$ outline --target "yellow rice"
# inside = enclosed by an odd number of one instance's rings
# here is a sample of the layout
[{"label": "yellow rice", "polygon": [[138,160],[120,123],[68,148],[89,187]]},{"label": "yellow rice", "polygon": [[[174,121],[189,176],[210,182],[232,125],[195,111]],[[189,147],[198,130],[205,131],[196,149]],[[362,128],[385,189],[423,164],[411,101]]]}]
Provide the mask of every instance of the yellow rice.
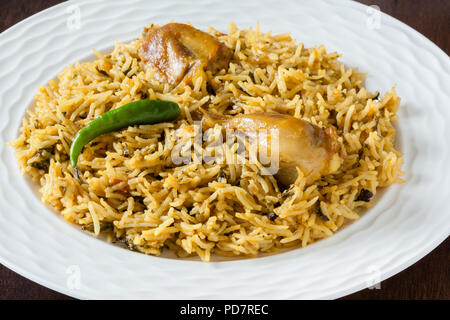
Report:
[{"label": "yellow rice", "polygon": [[[145,69],[138,56],[141,38],[126,44],[116,43],[113,51],[106,56],[95,51],[98,60],[68,66],[52,81],[40,88],[35,98],[36,105],[24,120],[18,139],[12,143],[16,150],[18,162],[24,172],[40,183],[41,200],[56,208],[65,219],[114,241],[125,242],[130,249],[158,256],[164,248],[169,248],[181,257],[197,255],[204,261],[209,261],[212,253],[223,256],[255,256],[260,252],[274,252],[282,248],[307,245],[331,235],[347,222],[358,219],[361,210],[370,206],[372,202],[356,201],[363,188],[375,194],[378,188],[401,182],[402,154],[394,148],[396,112],[400,101],[394,89],[378,99],[361,85],[365,75],[340,63],[338,53],[328,53],[323,46],[306,48],[287,34],[262,33],[259,29],[240,30],[232,23],[226,35],[211,28],[207,31],[234,50],[234,58],[227,69],[215,74],[206,72],[191,86],[184,84],[175,87],[156,81],[154,71]],[[182,130],[193,123],[192,114],[201,107],[220,114],[232,114],[271,111],[289,114],[309,121],[321,127],[334,127],[347,154],[344,164],[338,172],[306,186],[301,171],[295,184],[287,191],[280,190],[274,177],[260,174],[260,166],[244,159],[242,164],[207,164],[203,162],[175,165],[171,161],[171,152],[179,141],[188,145],[193,136]],[[141,98],[170,100],[180,104],[181,117],[175,122],[136,126],[100,136],[85,148],[78,161],[80,180],[76,179],[68,157],[70,145],[77,131],[104,112]],[[203,150],[221,133],[221,127],[217,124],[211,131],[210,140],[203,143]],[[40,167],[32,164],[44,156],[47,163]],[[211,92],[206,83],[211,83],[215,90]],[[270,219],[270,213],[278,215],[276,219]],[[97,71],[106,69],[108,76]],[[224,145],[225,153],[233,152]]]}]

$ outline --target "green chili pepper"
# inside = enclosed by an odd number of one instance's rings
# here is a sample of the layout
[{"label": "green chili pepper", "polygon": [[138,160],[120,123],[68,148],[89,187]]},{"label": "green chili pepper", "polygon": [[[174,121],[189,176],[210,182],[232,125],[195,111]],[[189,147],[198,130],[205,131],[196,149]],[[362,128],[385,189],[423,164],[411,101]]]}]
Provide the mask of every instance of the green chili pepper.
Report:
[{"label": "green chili pepper", "polygon": [[173,102],[157,100],[139,100],[123,105],[123,106],[105,113],[91,122],[78,132],[71,146],[70,153],[70,158],[72,166],[76,168],[78,157],[85,145],[95,138],[103,134],[121,129],[132,125],[151,124],[173,120],[178,117],[180,110],[178,105]]}]

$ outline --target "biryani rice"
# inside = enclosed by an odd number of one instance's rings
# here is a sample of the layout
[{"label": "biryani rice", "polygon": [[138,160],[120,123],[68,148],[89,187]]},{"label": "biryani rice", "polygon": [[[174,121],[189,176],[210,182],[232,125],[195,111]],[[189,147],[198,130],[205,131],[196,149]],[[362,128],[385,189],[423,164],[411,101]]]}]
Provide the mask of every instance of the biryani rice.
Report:
[{"label": "biryani rice", "polygon": [[[234,50],[234,57],[228,68],[213,75],[209,70],[196,78],[191,86],[183,83],[173,88],[156,80],[154,71],[145,68],[137,55],[143,38],[125,44],[116,42],[114,50],[106,56],[94,50],[98,60],[68,66],[53,80],[39,90],[35,98],[35,106],[23,121],[19,138],[12,143],[16,150],[18,162],[24,172],[40,183],[42,200],[57,209],[67,221],[80,225],[97,234],[104,233],[112,241],[123,241],[129,248],[148,254],[159,255],[165,246],[181,257],[197,255],[204,261],[209,261],[212,253],[223,256],[255,256],[260,252],[274,252],[282,248],[307,245],[330,236],[347,222],[358,219],[362,209],[370,207],[371,203],[357,199],[363,188],[375,195],[378,188],[401,182],[402,154],[394,148],[396,112],[400,101],[394,88],[379,99],[363,87],[364,75],[338,62],[339,54],[327,52],[323,46],[306,48],[286,34],[273,35],[256,29],[242,30],[231,24],[227,35],[210,28],[208,32]],[[173,165],[171,155],[175,147],[180,144],[190,150],[194,133],[186,131],[200,107],[216,113],[229,115],[270,111],[292,115],[325,128],[334,127],[346,156],[340,170],[307,186],[301,170],[295,183],[289,190],[281,190],[273,176],[261,175],[261,165],[242,158],[242,164],[193,162],[187,164]],[[157,99],[173,101],[179,104],[182,114],[175,122],[136,126],[100,136],[87,145],[78,160],[80,179],[76,178],[68,156],[71,143],[77,132],[91,121],[105,112],[139,99]],[[217,125],[208,131],[208,138],[201,147],[204,152],[220,138],[221,126]],[[233,155],[233,146],[223,145],[223,155]]]}]

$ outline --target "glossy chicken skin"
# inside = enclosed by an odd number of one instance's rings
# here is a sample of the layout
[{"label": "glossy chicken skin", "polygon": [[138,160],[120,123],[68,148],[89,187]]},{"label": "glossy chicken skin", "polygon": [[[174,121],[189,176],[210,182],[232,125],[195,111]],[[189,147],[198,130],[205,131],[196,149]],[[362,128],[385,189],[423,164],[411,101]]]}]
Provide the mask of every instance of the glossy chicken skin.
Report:
[{"label": "glossy chicken skin", "polygon": [[[253,114],[241,114],[224,121],[222,125],[225,129],[229,129],[245,131],[250,136],[258,134],[258,148],[265,146],[270,153],[271,143],[271,129],[278,129],[279,145],[279,170],[276,176],[280,183],[287,186],[295,182],[297,175],[297,167],[303,172],[306,178],[306,183],[311,184],[322,176],[337,171],[342,164],[342,160],[339,154],[339,147],[334,130],[330,129],[325,130],[304,120],[298,119],[292,116],[275,113],[257,113]],[[267,139],[264,139],[266,134]]]},{"label": "glossy chicken skin", "polygon": [[148,30],[144,35],[144,41],[140,51],[140,56],[143,61],[157,70],[161,79],[172,85],[179,83],[185,77],[188,72],[193,73],[206,69],[214,71],[227,67],[232,55],[232,51],[222,43],[212,36],[189,25],[177,23],[170,23],[161,27]]}]

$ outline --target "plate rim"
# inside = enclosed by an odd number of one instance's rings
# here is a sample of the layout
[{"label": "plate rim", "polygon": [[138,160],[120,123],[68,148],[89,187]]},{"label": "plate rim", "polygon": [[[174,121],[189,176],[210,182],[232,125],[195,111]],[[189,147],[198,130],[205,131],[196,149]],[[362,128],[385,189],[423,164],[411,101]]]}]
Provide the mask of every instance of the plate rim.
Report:
[{"label": "plate rim", "polygon": [[[81,299],[89,298],[83,295],[81,291],[77,292],[56,284],[48,282],[47,280],[37,277],[22,267],[6,260],[3,256],[0,256],[0,262],[8,268],[37,283],[51,289],[69,296]],[[382,273],[381,282],[402,271],[421,259],[428,254],[446,239],[448,235],[443,234],[438,238],[436,238],[433,242],[428,244],[426,248],[403,263],[392,269],[387,273]],[[1,43],[5,35],[8,35],[21,25],[25,24],[61,7],[66,7],[74,3],[82,3],[87,1],[70,1],[68,2],[64,2],[48,8],[33,15],[12,26],[0,34],[0,43]],[[416,36],[418,35],[430,45],[431,44],[436,54],[437,53],[442,54],[448,58],[448,55],[438,46],[422,34],[406,24],[395,18],[383,12],[380,12],[384,17],[395,21],[405,27]],[[338,294],[325,297],[325,299],[332,299],[350,294],[365,288],[364,284],[360,284],[357,288],[348,288],[346,292],[342,292]],[[370,7],[361,3],[348,0],[340,0],[340,3],[345,3],[349,5],[358,6],[364,8]],[[105,0],[96,0],[95,3],[105,3]]]}]

